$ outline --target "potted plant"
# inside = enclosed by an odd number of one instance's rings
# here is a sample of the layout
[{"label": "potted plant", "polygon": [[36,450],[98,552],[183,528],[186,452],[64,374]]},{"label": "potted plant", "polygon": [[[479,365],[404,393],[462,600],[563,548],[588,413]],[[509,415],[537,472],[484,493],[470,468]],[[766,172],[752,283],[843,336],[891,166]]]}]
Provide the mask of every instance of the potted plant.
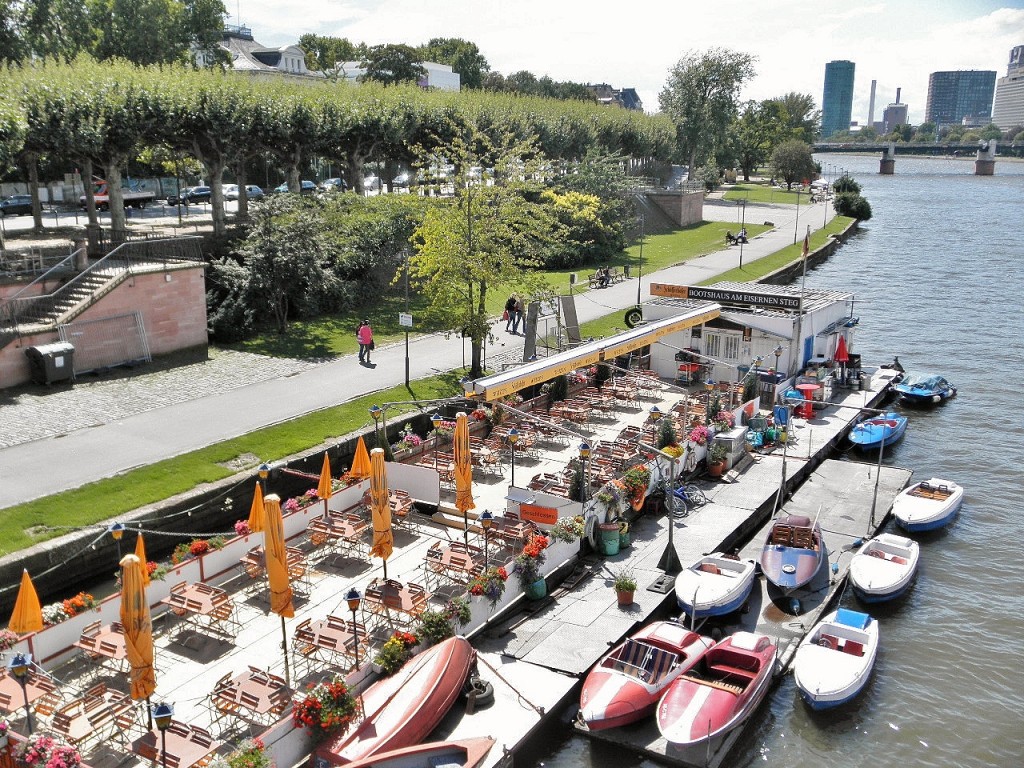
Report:
[{"label": "potted plant", "polygon": [[622,484],[624,485],[634,510],[639,510],[642,506],[650,481],[650,471],[648,467],[644,465],[639,465],[631,468],[625,472],[621,479]]},{"label": "potted plant", "polygon": [[724,443],[715,441],[711,446],[708,455],[708,471],[711,476],[716,477],[721,477],[725,472],[727,468],[728,449]]},{"label": "potted plant", "polygon": [[613,583],[613,587],[616,592],[618,605],[629,605],[633,603],[635,590],[637,589],[637,583],[633,571],[627,567],[623,567],[618,572],[614,574]]},{"label": "potted plant", "polygon": [[225,762],[229,768],[274,768],[274,763],[266,749],[263,741],[258,738],[247,738],[242,741],[236,749],[227,755]]},{"label": "potted plant", "polygon": [[394,674],[405,662],[410,657],[412,648],[419,643],[417,636],[407,632],[395,631],[383,645],[373,661],[374,668],[386,676]]},{"label": "potted plant", "polygon": [[515,558],[514,564],[520,583],[529,599],[539,600],[547,594],[546,587],[541,568],[545,561],[545,550],[550,542],[543,534],[532,534],[528,540],[522,551]]},{"label": "potted plant", "polygon": [[490,566],[486,571],[476,577],[468,584],[467,588],[470,595],[486,597],[493,608],[501,598],[505,588],[505,583],[508,578],[508,573],[504,567]]},{"label": "potted plant", "polygon": [[359,706],[356,698],[349,690],[343,680],[336,678],[330,682],[326,681],[311,687],[303,700],[296,703],[293,710],[293,721],[296,726],[307,728],[313,734],[321,737],[346,732],[359,715]]}]

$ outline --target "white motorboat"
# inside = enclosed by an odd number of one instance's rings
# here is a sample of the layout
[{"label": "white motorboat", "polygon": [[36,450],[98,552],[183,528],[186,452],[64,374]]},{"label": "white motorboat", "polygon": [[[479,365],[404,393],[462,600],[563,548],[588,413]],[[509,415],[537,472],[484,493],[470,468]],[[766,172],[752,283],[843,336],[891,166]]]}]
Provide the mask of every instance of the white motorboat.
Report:
[{"label": "white motorboat", "polygon": [[919,560],[920,548],[916,541],[894,534],[882,533],[867,542],[851,560],[849,574],[850,581],[858,598],[865,603],[881,602],[893,599],[903,594],[914,580]]},{"label": "white motorboat", "polygon": [[793,663],[794,680],[804,700],[815,710],[833,708],[852,700],[866,686],[877,655],[879,636],[877,620],[866,614],[841,608],[824,617],[799,644]]},{"label": "white motorboat", "polygon": [[692,617],[701,617],[725,615],[739,609],[746,601],[750,595],[757,566],[753,560],[743,560],[720,553],[715,553],[701,558],[677,576],[675,586],[677,602],[682,611]]},{"label": "white motorboat", "polygon": [[961,505],[964,493],[963,487],[952,481],[936,478],[931,479],[912,485],[899,494],[893,502],[892,511],[898,525],[910,532],[927,531],[943,527],[953,519]]}]

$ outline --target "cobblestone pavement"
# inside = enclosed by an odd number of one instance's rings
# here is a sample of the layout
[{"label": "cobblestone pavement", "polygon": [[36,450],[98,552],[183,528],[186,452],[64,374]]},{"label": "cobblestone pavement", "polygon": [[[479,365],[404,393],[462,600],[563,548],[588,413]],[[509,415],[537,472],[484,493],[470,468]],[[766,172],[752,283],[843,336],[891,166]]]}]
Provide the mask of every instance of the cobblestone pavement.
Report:
[{"label": "cobblestone pavement", "polygon": [[67,434],[75,430],[106,424],[143,412],[250,385],[257,382],[289,376],[317,365],[314,361],[270,357],[211,347],[207,360],[171,367],[160,367],[160,362],[141,368],[113,370],[99,377],[88,374],[78,379],[73,386],[59,385],[48,390],[41,387],[18,388],[14,394],[0,393],[0,449],[35,440]]}]

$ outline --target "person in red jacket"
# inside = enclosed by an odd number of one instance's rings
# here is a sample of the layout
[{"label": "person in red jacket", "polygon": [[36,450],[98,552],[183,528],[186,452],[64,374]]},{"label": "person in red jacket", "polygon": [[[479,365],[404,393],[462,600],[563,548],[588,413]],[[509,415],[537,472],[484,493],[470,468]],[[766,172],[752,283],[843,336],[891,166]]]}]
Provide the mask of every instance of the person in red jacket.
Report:
[{"label": "person in red jacket", "polygon": [[357,330],[356,334],[359,345],[359,360],[361,364],[370,365],[370,354],[374,346],[372,329],[368,320],[364,319]]}]

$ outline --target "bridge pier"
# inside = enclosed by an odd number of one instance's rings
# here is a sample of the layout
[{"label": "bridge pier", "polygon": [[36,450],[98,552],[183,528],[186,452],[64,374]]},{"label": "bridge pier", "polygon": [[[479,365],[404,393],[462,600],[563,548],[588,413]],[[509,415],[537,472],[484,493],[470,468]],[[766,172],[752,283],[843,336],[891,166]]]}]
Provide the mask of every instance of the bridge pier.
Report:
[{"label": "bridge pier", "polygon": [[982,145],[978,150],[975,165],[975,175],[982,176],[990,176],[994,175],[996,145],[996,141],[993,139]]},{"label": "bridge pier", "polygon": [[880,160],[879,171],[879,175],[894,175],[895,163],[895,143],[890,143],[887,147],[882,150],[882,156]]}]

